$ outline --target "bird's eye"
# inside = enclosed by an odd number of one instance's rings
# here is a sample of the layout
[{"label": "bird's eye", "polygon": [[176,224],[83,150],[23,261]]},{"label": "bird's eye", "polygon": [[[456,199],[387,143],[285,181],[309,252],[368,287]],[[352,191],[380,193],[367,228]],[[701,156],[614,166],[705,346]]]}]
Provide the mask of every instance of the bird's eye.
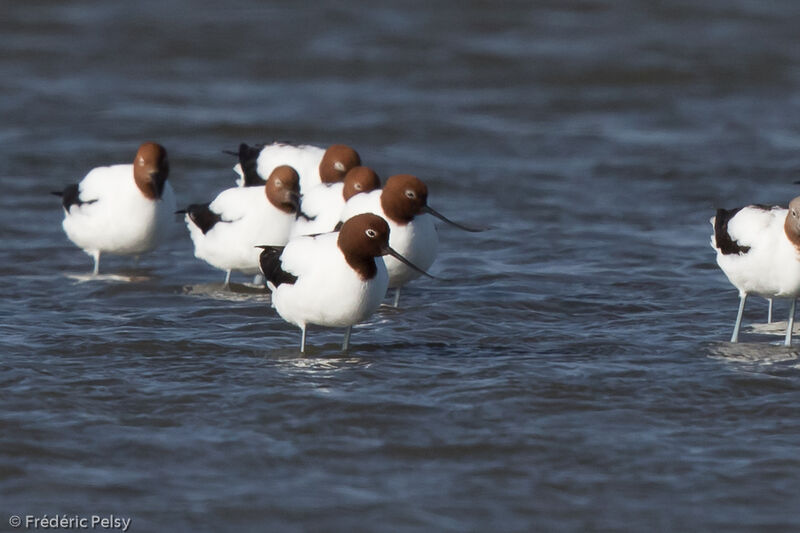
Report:
[{"label": "bird's eye", "polygon": [[334,163],[334,169],[340,172],[345,172],[346,168],[344,164],[342,162],[338,161]]},{"label": "bird's eye", "polygon": [[412,190],[406,190],[405,195],[410,199],[415,199],[416,197],[416,193]]},{"label": "bird's eye", "polygon": [[796,210],[792,209],[791,211],[791,215],[796,218],[798,215]]},{"label": "bird's eye", "polygon": [[360,191],[361,189],[362,191],[362,185],[360,183],[356,183],[354,186],[355,189]]},{"label": "bird's eye", "polygon": [[282,181],[280,179],[276,179],[275,182],[275,186],[278,187],[282,187]]},{"label": "bird's eye", "polygon": [[370,228],[365,231],[366,235],[370,238],[374,238],[377,236],[377,232],[374,230]]}]

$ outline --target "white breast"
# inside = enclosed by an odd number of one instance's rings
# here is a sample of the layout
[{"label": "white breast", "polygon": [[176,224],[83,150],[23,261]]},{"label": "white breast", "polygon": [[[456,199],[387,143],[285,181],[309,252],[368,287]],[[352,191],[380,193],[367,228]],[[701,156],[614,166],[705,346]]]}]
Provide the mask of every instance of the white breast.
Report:
[{"label": "white breast", "polygon": [[307,220],[302,217],[298,218],[292,230],[292,236],[307,235],[329,232],[333,231],[340,219],[345,203],[343,196],[343,190],[344,184],[340,182],[328,185],[321,183],[309,190],[302,198],[302,211],[314,220]]},{"label": "white breast", "polygon": [[74,243],[88,252],[95,251],[118,254],[140,254],[154,249],[169,233],[175,206],[174,193],[169,182],[165,183],[162,197],[156,201],[146,198],[135,184],[132,165],[115,165],[107,167],[98,167],[89,172],[79,185],[81,201],[92,203],[71,206],[62,224],[67,235]]},{"label": "white breast", "polygon": [[[381,191],[377,190],[367,193],[359,194],[348,200],[342,213],[342,221],[346,220],[358,214],[370,212],[383,217],[388,223],[390,228],[389,245],[396,251],[421,269],[426,270],[431,267],[436,257],[438,246],[438,235],[432,217],[427,214],[417,215],[412,222],[402,225],[395,223],[385,215],[380,200]],[[392,257],[388,256],[384,258],[389,277],[389,287],[398,287],[413,279],[418,278],[420,274]]]},{"label": "white breast", "polygon": [[294,284],[281,284],[272,294],[273,305],[281,316],[287,321],[301,327],[305,324],[313,324],[331,327],[343,327],[358,323],[376,311],[385,295],[388,285],[388,276],[384,265],[380,258],[376,259],[377,275],[369,280],[362,280],[347,262],[336,244],[338,234],[326,234],[316,237],[300,237],[292,240],[282,254],[282,268],[299,277]]},{"label": "white breast", "polygon": [[766,210],[755,207],[744,207],[728,222],[728,233],[739,245],[750,247],[746,253],[736,254],[724,254],[718,250],[717,255],[717,262],[732,284],[742,292],[770,297],[784,297],[800,295],[800,254],[797,249],[788,239],[784,230],[787,209]]},{"label": "white breast", "polygon": [[209,208],[222,217],[222,221],[217,223],[205,234],[186,217],[186,222],[195,247],[195,256],[222,270],[237,270],[247,274],[254,274],[258,272],[259,245],[270,245],[283,246],[287,241],[294,219],[294,214],[289,214],[279,210],[268,201],[263,187],[230,188],[224,191],[210,204]]}]

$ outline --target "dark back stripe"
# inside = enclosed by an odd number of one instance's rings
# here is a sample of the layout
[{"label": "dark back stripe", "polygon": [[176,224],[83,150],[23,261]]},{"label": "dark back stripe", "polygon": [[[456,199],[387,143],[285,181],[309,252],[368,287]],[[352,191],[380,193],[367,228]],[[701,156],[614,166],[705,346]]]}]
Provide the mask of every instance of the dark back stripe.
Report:
[{"label": "dark back stripe", "polygon": [[259,264],[262,272],[267,280],[276,287],[284,283],[289,284],[295,284],[297,277],[283,270],[280,258],[285,247],[279,246],[264,246],[259,258]]},{"label": "dark back stripe", "polygon": [[257,171],[257,162],[262,146],[250,146],[245,143],[241,143],[238,152],[240,166],[242,167],[244,186],[263,186],[266,180],[261,177]]},{"label": "dark back stripe", "polygon": [[216,224],[222,220],[220,215],[210,210],[209,203],[203,204],[191,204],[185,210],[194,224],[205,234],[213,228]]},{"label": "dark back stripe", "polygon": [[716,213],[714,226],[716,245],[721,252],[726,255],[747,253],[751,248],[747,246],[742,246],[729,235],[728,230],[728,222],[743,208],[736,208],[731,210],[718,209]]},{"label": "dark back stripe", "polygon": [[72,205],[77,205],[90,204],[98,201],[95,199],[87,201],[82,201],[80,198],[79,184],[71,184],[62,191],[60,192],[53,192],[52,194],[62,197],[62,204],[65,210],[68,211]]}]

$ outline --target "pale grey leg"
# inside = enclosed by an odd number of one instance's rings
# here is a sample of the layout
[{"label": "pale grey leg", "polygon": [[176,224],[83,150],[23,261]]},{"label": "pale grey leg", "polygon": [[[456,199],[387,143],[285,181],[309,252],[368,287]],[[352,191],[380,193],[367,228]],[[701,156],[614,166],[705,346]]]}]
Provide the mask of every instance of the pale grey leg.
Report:
[{"label": "pale grey leg", "polygon": [[99,273],[100,252],[101,251],[97,250],[92,253],[92,255],[94,259],[94,267],[92,275],[96,277]]},{"label": "pale grey leg", "polygon": [[768,308],[768,324],[772,324],[773,304],[773,300],[772,298],[768,298],[769,305]]},{"label": "pale grey leg", "polygon": [[793,297],[788,320],[788,325],[785,340],[785,346],[790,347],[791,343],[796,306],[796,298]]},{"label": "pale grey leg", "polygon": [[303,325],[301,329],[302,329],[301,342],[301,347],[300,352],[305,354],[306,335],[307,330],[307,326]]},{"label": "pale grey leg", "polygon": [[733,333],[730,342],[734,343],[738,342],[738,337],[744,310],[745,304],[747,297],[747,293],[740,293],[740,302],[736,321]]},{"label": "pale grey leg", "polygon": [[264,285],[264,278],[261,274],[257,274],[254,276],[253,283],[255,285]]},{"label": "pale grey leg", "polygon": [[399,306],[399,301],[400,297],[401,287],[397,287],[395,293],[393,306],[396,308]]},{"label": "pale grey leg", "polygon": [[224,287],[228,287],[230,282],[231,272],[231,270],[227,270],[226,272],[226,276],[224,284]]},{"label": "pale grey leg", "polygon": [[345,352],[347,351],[349,347],[349,343],[352,327],[353,326],[348,326],[345,332],[345,333],[342,346],[342,351]]}]

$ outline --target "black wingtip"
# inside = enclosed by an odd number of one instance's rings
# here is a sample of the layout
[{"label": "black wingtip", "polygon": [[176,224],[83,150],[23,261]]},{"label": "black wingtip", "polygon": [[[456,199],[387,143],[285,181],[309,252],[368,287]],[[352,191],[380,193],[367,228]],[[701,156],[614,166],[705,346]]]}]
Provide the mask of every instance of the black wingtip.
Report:
[{"label": "black wingtip", "polygon": [[71,184],[64,188],[64,190],[60,192],[53,191],[51,194],[62,198],[62,206],[68,213],[72,205],[78,205],[79,207],[85,204],[90,204],[95,203],[98,199],[82,200],[80,196],[80,189],[78,184]]},{"label": "black wingtip", "polygon": [[244,186],[262,186],[267,182],[257,173],[257,162],[263,146],[250,146],[245,143],[241,143],[237,153],[243,176]]},{"label": "black wingtip", "polygon": [[188,215],[191,221],[205,234],[209,231],[218,223],[222,221],[222,216],[210,209],[210,203],[206,203],[204,204],[192,204],[183,210],[176,211],[176,214],[183,213]]},{"label": "black wingtip", "polygon": [[289,284],[295,284],[297,277],[283,270],[280,259],[284,249],[283,246],[260,245],[255,247],[263,250],[259,257],[259,266],[263,275],[267,281],[276,287],[284,283]]},{"label": "black wingtip", "polygon": [[714,227],[716,246],[722,254],[726,255],[747,253],[751,248],[747,246],[742,246],[732,238],[728,231],[728,223],[742,208],[728,210],[719,208],[721,209],[717,209],[714,221]]}]

